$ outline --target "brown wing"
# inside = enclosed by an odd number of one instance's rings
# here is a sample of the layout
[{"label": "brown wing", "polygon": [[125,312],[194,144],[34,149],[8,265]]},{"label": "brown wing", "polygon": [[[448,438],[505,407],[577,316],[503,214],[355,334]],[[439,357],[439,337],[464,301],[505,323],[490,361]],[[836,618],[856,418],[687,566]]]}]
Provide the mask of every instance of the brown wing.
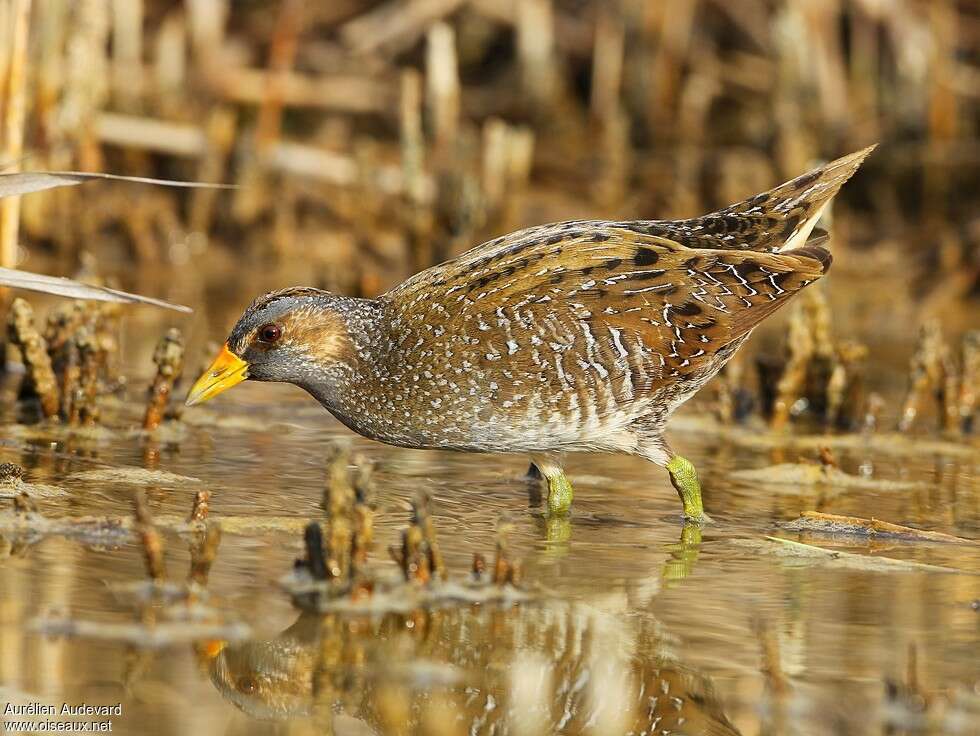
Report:
[{"label": "brown wing", "polygon": [[448,332],[463,335],[480,359],[529,374],[545,372],[559,383],[570,383],[569,375],[585,376],[590,382],[621,380],[613,391],[623,400],[709,368],[716,352],[743,336],[798,291],[822,275],[830,263],[830,253],[815,244],[787,253],[692,249],[672,241],[604,223],[565,223],[516,233],[506,248],[487,251],[477,249],[459,260],[423,273],[429,278],[407,282],[382,298],[397,307],[401,319],[418,325],[443,324]]},{"label": "brown wing", "polygon": [[764,251],[786,251],[801,247],[808,239],[811,231],[829,202],[876,146],[871,146],[821,166],[767,191],[713,213],[692,219],[675,221],[639,221],[629,224],[632,228],[670,239],[692,248],[742,249]]}]

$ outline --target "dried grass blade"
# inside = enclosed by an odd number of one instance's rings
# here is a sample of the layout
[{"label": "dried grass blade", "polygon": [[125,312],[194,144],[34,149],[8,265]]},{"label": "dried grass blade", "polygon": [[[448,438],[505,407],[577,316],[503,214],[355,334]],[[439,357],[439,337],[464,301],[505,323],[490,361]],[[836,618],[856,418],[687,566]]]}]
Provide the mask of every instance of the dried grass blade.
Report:
[{"label": "dried grass blade", "polygon": [[0,174],[0,198],[21,195],[58,187],[77,185],[92,180],[114,180],[173,187],[219,189],[234,189],[236,185],[171,180],[88,172],[57,171],[55,172],[27,172]]},{"label": "dried grass blade", "polygon": [[25,271],[4,268],[0,268],[0,286],[22,289],[77,299],[125,303],[138,303],[151,305],[191,314],[192,309],[186,306],[174,304],[161,300],[105,287],[93,286],[65,278],[48,276]]}]

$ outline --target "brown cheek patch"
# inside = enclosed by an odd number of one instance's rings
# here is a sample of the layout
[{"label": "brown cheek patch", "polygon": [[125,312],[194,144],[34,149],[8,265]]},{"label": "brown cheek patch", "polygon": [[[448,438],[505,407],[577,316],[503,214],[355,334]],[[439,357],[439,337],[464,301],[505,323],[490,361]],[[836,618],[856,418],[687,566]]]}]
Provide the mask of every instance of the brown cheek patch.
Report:
[{"label": "brown cheek patch", "polygon": [[353,349],[346,329],[339,319],[326,319],[322,312],[315,315],[305,314],[301,311],[290,315],[282,322],[283,333],[282,343],[298,346],[313,357],[316,362],[324,365],[348,358]]}]

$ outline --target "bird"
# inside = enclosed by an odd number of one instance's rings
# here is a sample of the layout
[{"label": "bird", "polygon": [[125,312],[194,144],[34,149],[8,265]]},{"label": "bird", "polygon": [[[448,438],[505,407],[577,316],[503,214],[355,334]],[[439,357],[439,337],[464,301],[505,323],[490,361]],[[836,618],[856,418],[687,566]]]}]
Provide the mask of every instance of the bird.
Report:
[{"label": "bird", "polygon": [[280,289],[256,298],[240,317],[214,361],[191,388],[186,403],[190,406],[210,399],[246,379],[290,383],[302,388],[353,432],[395,446],[488,453],[526,453],[548,483],[547,514],[567,517],[574,493],[561,463],[569,451],[627,453],[665,468],[682,504],[684,518],[697,524],[709,522],[695,465],[672,449],[663,435],[670,415],[723,367],[761,322],[826,273],[832,262],[827,233],[815,227],[827,205],[875,147],[871,146],[814,169],[772,189],[698,218],[675,220],[579,220],[534,226],[495,238],[417,274],[375,298],[357,298],[303,286]]}]

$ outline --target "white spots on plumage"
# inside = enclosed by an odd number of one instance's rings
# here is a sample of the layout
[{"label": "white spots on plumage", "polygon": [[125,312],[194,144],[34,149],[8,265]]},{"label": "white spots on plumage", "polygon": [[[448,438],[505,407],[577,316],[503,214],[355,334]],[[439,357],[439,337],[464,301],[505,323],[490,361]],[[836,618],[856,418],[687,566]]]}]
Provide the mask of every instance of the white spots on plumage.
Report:
[{"label": "white spots on plumage", "polygon": [[[558,232],[546,226],[515,237],[501,238],[464,262],[468,267],[439,272],[441,295],[428,286],[411,294],[419,306],[391,321],[400,363],[393,360],[385,366],[384,386],[403,386],[401,403],[385,408],[395,399],[379,390],[361,404],[396,431],[403,425],[402,408],[416,418],[405,432],[411,441],[430,433],[445,445],[465,449],[470,440],[499,449],[526,449],[536,444],[577,446],[614,443],[610,436],[628,421],[658,413],[658,428],[675,402],[685,399],[689,387],[711,376],[713,364],[699,359],[712,353],[714,331],[691,322],[674,308],[662,313],[666,290],[679,289],[680,295],[669,297],[679,305],[694,300],[706,311],[740,311],[745,295],[762,300],[739,282],[736,272],[748,273],[736,256],[701,251],[682,256],[683,248],[651,238],[641,229],[612,234],[613,242],[582,243],[576,260],[566,260],[545,242]],[[622,250],[634,242],[654,247],[662,257],[658,265],[681,266],[682,270],[650,271],[631,279],[624,269],[633,266],[629,251]],[[561,261],[579,268],[583,257],[599,264],[590,277],[583,271],[563,271],[569,283],[549,284],[548,275],[562,272]],[[788,287],[780,287],[776,272],[762,271],[752,288],[781,296]],[[691,379],[681,384],[658,385],[669,373]],[[504,389],[495,395],[487,388],[493,377]],[[486,292],[465,294],[484,278]],[[675,279],[669,284],[648,281],[662,274]],[[522,383],[524,393],[519,401],[513,387]],[[428,344],[410,346],[422,334]],[[433,377],[419,379],[427,367]],[[733,260],[737,271],[720,259]],[[668,238],[682,230],[668,229]],[[685,257],[693,267],[680,265]],[[407,300],[396,306],[405,311]]]},{"label": "white spots on plumage", "polygon": [[618,354],[619,358],[626,358],[629,354],[622,342],[621,336],[622,334],[620,330],[610,326],[607,328],[611,335],[613,344]]},{"label": "white spots on plumage", "polygon": [[560,381],[564,384],[568,381],[562,363],[562,357],[561,353],[557,353],[554,358],[554,362],[557,372]]},{"label": "white spots on plumage", "polygon": [[588,352],[591,353],[596,343],[595,339],[588,322],[583,321],[579,323],[586,341],[586,347]]},{"label": "white spots on plumage", "polygon": [[620,393],[624,401],[630,401],[634,399],[635,394],[632,376],[632,372],[628,367],[623,373],[620,388]]},{"label": "white spots on plumage", "polygon": [[666,284],[650,286],[638,289],[628,289],[623,291],[623,295],[631,295],[643,293],[653,292],[673,288],[673,283],[666,283]]},{"label": "white spots on plumage", "polygon": [[[740,274],[734,264],[724,264],[725,268],[731,272],[745,289],[749,296],[757,295],[758,291],[752,287],[750,283]],[[743,299],[747,306],[751,306],[751,302]]]}]

